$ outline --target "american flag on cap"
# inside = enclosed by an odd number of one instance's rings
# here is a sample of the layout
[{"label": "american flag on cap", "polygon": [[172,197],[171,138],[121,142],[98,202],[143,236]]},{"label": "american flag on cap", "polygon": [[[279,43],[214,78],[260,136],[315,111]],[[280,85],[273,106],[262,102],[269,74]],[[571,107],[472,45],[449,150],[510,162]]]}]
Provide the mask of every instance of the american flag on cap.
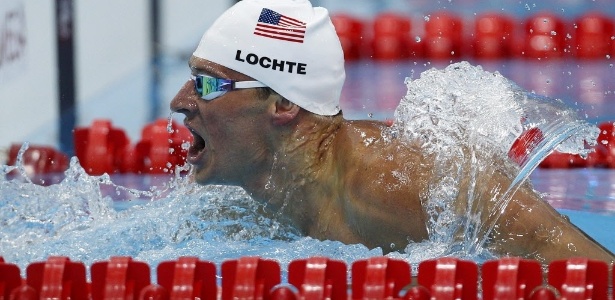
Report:
[{"label": "american flag on cap", "polygon": [[260,15],[253,34],[265,37],[275,39],[293,42],[303,43],[306,27],[306,23],[296,19],[286,16],[267,8],[263,8]]}]

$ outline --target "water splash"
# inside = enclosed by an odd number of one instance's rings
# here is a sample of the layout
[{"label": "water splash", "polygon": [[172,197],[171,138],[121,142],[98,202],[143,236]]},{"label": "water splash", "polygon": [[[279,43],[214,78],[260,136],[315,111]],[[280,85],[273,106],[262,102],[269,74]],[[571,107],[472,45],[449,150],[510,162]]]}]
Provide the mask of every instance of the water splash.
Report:
[{"label": "water splash", "polygon": [[222,186],[199,186],[193,183],[190,176],[175,175],[153,176],[89,176],[80,166],[77,159],[73,158],[69,167],[60,183],[47,186],[36,185],[25,178],[6,179],[6,174],[24,166],[3,166],[0,183],[0,254],[7,261],[18,264],[24,270],[29,263],[44,260],[51,255],[62,255],[89,265],[96,261],[105,260],[112,256],[125,255],[147,262],[153,266],[165,260],[172,260],[184,255],[197,256],[217,263],[247,255],[255,255],[278,259],[283,265],[299,257],[326,255],[350,262],[357,259],[383,254],[379,249],[371,250],[362,245],[346,245],[333,241],[320,241],[299,235],[296,229],[288,223],[269,214],[264,206],[252,200],[242,189]]},{"label": "water splash", "polygon": [[[270,214],[264,206],[254,201],[240,188],[216,186],[199,187],[181,170],[162,176],[88,176],[74,157],[61,183],[45,186],[33,185],[20,161],[16,167],[2,166],[0,178],[0,255],[23,268],[31,262],[44,260],[50,255],[64,255],[88,264],[117,255],[128,255],[153,265],[185,255],[196,256],[219,263],[225,260],[247,255],[275,258],[284,265],[294,259],[317,255],[324,255],[349,262],[383,253],[381,249],[369,249],[362,245],[347,245],[333,241],[321,241],[299,235],[295,228],[279,216]],[[390,131],[421,142],[425,151],[433,154],[437,162],[425,198],[430,200],[426,204],[431,214],[429,226],[430,240],[409,245],[404,253],[387,254],[413,263],[445,255],[455,255],[481,261],[491,256],[481,249],[485,236],[478,236],[490,224],[479,224],[475,207],[468,201],[465,211],[472,212],[460,216],[450,203],[461,195],[472,200],[474,185],[464,191],[459,189],[461,180],[477,181],[475,175],[491,167],[493,156],[504,157],[514,140],[527,128],[540,127],[548,136],[552,132],[560,138],[548,139],[532,153],[523,167],[510,166],[512,177],[518,176],[511,187],[500,187],[504,196],[526,179],[538,162],[555,146],[565,151],[578,149],[593,131],[583,123],[575,123],[576,116],[553,101],[527,93],[498,73],[489,73],[465,63],[451,65],[444,70],[431,70],[424,73],[416,80],[407,80],[408,93],[396,111],[397,121]],[[23,178],[8,180],[6,175],[17,170]],[[560,120],[562,126],[549,127],[553,120]],[[457,159],[465,163],[448,163]],[[460,235],[466,237],[460,241],[455,239]]]},{"label": "water splash", "polygon": [[[475,257],[489,254],[484,248],[492,230],[514,193],[544,158],[555,149],[564,152],[586,155],[589,151],[586,146],[597,139],[598,129],[578,118],[576,112],[564,106],[561,101],[529,93],[498,73],[487,72],[480,67],[461,62],[449,66],[442,70],[433,69],[422,73],[419,79],[406,81],[408,92],[395,112],[397,121],[389,133],[419,142],[423,150],[435,160],[428,189],[421,197],[429,216],[428,232],[431,240],[449,245],[447,252]],[[490,174],[501,169],[513,180],[510,186],[495,187],[491,192],[493,199],[482,199],[497,202],[493,211],[489,211],[480,205],[479,180],[481,174]],[[505,160],[512,145],[521,134],[532,128],[540,131],[544,138],[532,151],[519,160],[525,163],[519,167]],[[488,219],[489,223],[482,223],[482,219]]]}]

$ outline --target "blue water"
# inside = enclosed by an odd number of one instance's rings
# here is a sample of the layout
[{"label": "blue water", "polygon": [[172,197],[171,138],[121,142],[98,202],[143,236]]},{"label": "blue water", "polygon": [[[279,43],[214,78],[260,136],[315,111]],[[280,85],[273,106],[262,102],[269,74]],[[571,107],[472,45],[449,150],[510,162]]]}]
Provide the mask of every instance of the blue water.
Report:
[{"label": "blue water", "polygon": [[538,169],[531,175],[531,181],[537,191],[543,192],[543,198],[559,211],[570,217],[571,222],[588,233],[597,241],[612,251],[615,251],[615,235],[612,230],[615,225],[615,170],[601,169]]}]

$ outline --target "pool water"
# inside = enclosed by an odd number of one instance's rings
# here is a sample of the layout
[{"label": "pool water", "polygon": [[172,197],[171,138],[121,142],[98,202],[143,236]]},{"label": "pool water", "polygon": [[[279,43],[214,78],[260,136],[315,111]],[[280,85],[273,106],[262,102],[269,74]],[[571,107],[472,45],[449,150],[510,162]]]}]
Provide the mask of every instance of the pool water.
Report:
[{"label": "pool water", "polygon": [[[368,257],[382,255],[381,249],[369,249],[362,245],[347,245],[334,241],[321,241],[300,235],[282,216],[269,212],[265,205],[254,202],[240,188],[216,186],[197,186],[186,176],[140,176],[136,175],[88,176],[74,159],[63,181],[58,184],[43,186],[0,178],[0,255],[24,268],[29,262],[45,260],[49,255],[64,255],[89,265],[96,261],[119,255],[126,255],[153,265],[185,255],[196,256],[219,263],[227,259],[254,255],[277,259],[283,266],[294,259],[322,255],[349,262]],[[614,91],[615,77],[601,75],[613,70],[609,64],[600,63],[558,62],[546,64],[501,61],[484,64],[484,70],[496,70],[528,90],[560,99],[573,108],[585,119],[593,123],[615,119]],[[529,177],[537,191],[544,193],[544,198],[600,243],[615,252],[615,239],[608,230],[615,227],[615,170],[596,169],[552,170],[536,169]],[[391,119],[395,117],[395,109],[406,93],[405,77],[418,78],[420,73],[433,67],[442,68],[449,63],[379,63],[360,61],[348,65],[348,76],[342,97],[342,106],[347,119]],[[410,245],[404,253],[390,253],[390,257],[399,257],[414,263],[451,253],[447,243],[439,241],[426,241]],[[488,254],[459,252],[452,254],[479,261],[489,258]]]},{"label": "pool water", "polygon": [[562,213],[568,216],[573,223],[611,251],[615,251],[615,235],[612,230],[615,225],[615,171],[606,169],[586,169],[537,169],[530,177],[535,189],[543,194],[543,198]]}]

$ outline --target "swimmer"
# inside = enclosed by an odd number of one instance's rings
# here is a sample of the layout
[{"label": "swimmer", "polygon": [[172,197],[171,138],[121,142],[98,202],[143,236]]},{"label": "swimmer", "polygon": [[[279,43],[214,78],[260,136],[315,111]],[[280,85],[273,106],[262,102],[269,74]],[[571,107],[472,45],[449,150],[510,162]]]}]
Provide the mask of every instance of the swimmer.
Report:
[{"label": "swimmer", "polygon": [[[323,240],[335,240],[350,244],[360,243],[372,248],[381,247],[384,252],[401,251],[410,243],[429,240],[429,216],[426,210],[429,186],[435,176],[432,171],[440,163],[423,150],[417,141],[386,136],[388,123],[366,120],[345,120],[340,110],[339,99],[345,77],[343,52],[327,11],[304,0],[242,0],[226,11],[205,33],[189,61],[192,77],[181,88],[171,103],[171,111],[185,115],[184,123],[195,136],[186,160],[193,166],[192,176],[198,184],[234,185],[241,187],[252,197],[274,211],[279,211],[306,235]],[[579,256],[611,262],[615,257],[562,216],[526,184],[518,190],[496,223],[485,246],[494,254],[537,259],[545,263],[555,260]],[[494,211],[494,199],[512,182],[505,167],[508,157],[499,157],[477,174],[473,197],[484,211]],[[468,200],[460,192],[451,208],[462,216]],[[459,178],[461,191],[468,190],[469,178]],[[494,215],[480,214],[486,224]]]}]

